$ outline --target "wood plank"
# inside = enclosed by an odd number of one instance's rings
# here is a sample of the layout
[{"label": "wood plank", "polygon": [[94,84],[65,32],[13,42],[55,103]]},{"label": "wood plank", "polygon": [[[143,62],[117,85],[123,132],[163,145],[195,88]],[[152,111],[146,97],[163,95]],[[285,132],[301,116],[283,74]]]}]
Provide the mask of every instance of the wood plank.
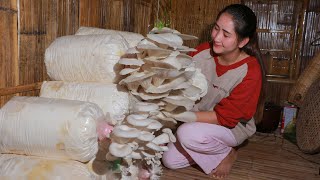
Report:
[{"label": "wood plank", "polygon": [[25,85],[16,86],[14,87],[0,88],[0,96],[10,95],[24,92],[31,91],[40,90],[42,83],[43,82],[38,82],[40,83],[36,83]]}]

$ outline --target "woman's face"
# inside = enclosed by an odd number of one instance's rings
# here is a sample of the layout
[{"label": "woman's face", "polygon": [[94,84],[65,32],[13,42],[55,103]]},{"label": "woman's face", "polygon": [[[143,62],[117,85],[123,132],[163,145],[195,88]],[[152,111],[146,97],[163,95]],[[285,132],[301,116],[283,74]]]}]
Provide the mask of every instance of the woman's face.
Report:
[{"label": "woman's face", "polygon": [[214,26],[211,34],[213,42],[213,51],[217,54],[227,54],[232,52],[238,49],[239,47],[239,43],[238,41],[236,31],[235,33],[234,23],[231,15],[227,13],[222,13],[217,21]]}]

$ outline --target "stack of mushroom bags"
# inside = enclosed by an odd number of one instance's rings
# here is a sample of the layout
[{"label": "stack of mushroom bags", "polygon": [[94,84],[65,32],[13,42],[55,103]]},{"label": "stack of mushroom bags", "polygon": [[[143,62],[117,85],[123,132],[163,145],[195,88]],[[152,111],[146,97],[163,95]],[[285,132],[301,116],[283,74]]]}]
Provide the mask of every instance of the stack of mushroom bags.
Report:
[{"label": "stack of mushroom bags", "polygon": [[192,109],[196,102],[207,93],[207,82],[205,77],[195,65],[191,57],[187,55],[187,52],[196,50],[183,45],[183,39],[188,40],[197,39],[194,36],[182,34],[175,30],[166,27],[161,29],[155,28],[135,47],[127,50],[126,54],[122,56],[118,63],[123,67],[119,73],[122,77],[118,84],[126,87],[133,96],[132,105],[128,116],[114,127],[113,131],[110,136],[111,142],[107,155],[107,159],[111,161],[121,157],[123,162],[120,165],[121,174],[122,179],[160,179],[162,171],[161,160],[163,152],[168,150],[167,143],[177,141],[172,132],[176,127],[177,122],[175,118],[179,114]]},{"label": "stack of mushroom bags", "polygon": [[[107,135],[107,131],[99,134],[99,128],[110,129],[117,119],[123,119],[128,112],[129,101],[127,92],[119,90],[115,82],[116,74],[115,65],[130,46],[134,46],[144,38],[141,34],[108,30],[103,30],[105,34],[99,33],[101,29],[83,27],[74,35],[59,37],[46,49],[45,62],[49,77],[52,81],[44,82],[41,88],[40,97],[34,97],[16,96],[9,100],[0,110],[0,179],[91,179],[113,179],[92,171],[92,160],[96,158],[99,151],[98,140],[99,135]],[[88,34],[97,32],[96,35]],[[130,40],[131,45],[126,39]]]},{"label": "stack of mushroom bags", "polygon": [[167,150],[167,143],[176,141],[175,137],[172,132],[176,127],[175,115],[191,110],[196,102],[206,94],[207,84],[204,75],[196,68],[192,59],[187,53],[195,49],[183,46],[183,40],[191,40],[197,38],[168,28],[159,29],[155,28],[145,37],[136,33],[85,27],[81,27],[74,35],[57,38],[47,49],[45,55],[45,62],[48,74],[52,81],[43,82],[40,93],[40,97],[15,97],[6,104],[0,111],[0,135],[8,137],[1,139],[0,148],[1,155],[0,160],[0,174],[19,174],[26,179],[40,176],[44,179],[53,179],[58,175],[66,179],[73,179],[77,177],[84,179],[160,179],[162,171],[161,161],[162,153]]}]

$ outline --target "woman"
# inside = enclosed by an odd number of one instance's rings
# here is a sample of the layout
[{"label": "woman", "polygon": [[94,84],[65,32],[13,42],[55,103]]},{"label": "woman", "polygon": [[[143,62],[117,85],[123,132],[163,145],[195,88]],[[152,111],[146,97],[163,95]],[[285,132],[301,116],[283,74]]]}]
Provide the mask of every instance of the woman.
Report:
[{"label": "woman", "polygon": [[167,167],[173,169],[181,168],[195,164],[199,165],[206,174],[211,174],[215,177],[224,178],[228,175],[237,156],[236,147],[255,133],[256,128],[253,117],[256,110],[265,73],[257,41],[256,26],[257,22],[256,17],[252,10],[245,5],[237,4],[226,6],[218,15],[212,31],[212,42],[202,44],[197,47],[197,52],[191,54],[196,64],[202,71],[208,81],[208,92],[206,96],[202,98],[200,102],[196,104],[192,112],[187,112],[182,115],[174,117],[188,123],[183,124],[176,130],[177,142],[168,144],[169,150],[163,154],[163,164]]}]

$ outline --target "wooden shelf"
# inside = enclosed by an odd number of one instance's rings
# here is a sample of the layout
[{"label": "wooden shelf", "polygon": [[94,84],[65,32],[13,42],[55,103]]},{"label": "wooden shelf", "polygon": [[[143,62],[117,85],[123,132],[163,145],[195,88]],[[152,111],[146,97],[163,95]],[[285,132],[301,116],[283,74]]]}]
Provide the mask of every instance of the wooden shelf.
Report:
[{"label": "wooden shelf", "polygon": [[283,30],[269,29],[257,29],[257,32],[260,33],[274,33],[289,34],[294,34],[294,30]]},{"label": "wooden shelf", "polygon": [[273,52],[284,52],[291,53],[291,50],[277,49],[260,49],[260,51],[264,51]]},{"label": "wooden shelf", "polygon": [[293,84],[297,81],[292,79],[286,78],[281,78],[271,77],[267,77],[267,82],[278,83]]}]

